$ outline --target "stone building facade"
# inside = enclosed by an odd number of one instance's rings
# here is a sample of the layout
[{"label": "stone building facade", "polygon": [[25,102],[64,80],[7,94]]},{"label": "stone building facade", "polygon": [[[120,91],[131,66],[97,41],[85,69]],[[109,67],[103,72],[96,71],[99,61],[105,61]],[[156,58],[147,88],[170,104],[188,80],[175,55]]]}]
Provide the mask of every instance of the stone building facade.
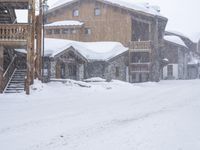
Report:
[{"label": "stone building facade", "polygon": [[128,82],[129,81],[128,64],[128,52],[126,52],[120,55],[115,57],[108,61],[95,61],[89,62],[84,66],[85,68],[85,78],[100,77],[105,79],[108,81],[113,80],[111,79],[126,81]]},{"label": "stone building facade", "polygon": [[[66,79],[81,80],[90,78],[95,77],[100,77],[105,79],[109,81],[113,79],[125,81],[129,81],[128,76],[129,78],[128,67],[128,48],[123,47],[120,43],[111,43],[111,48],[103,47],[104,50],[108,48],[108,51],[102,55],[102,53],[93,53],[85,47],[85,43],[81,42],[72,43],[66,42],[67,47],[62,50],[59,49],[59,42],[58,43],[58,49],[55,53],[50,55],[46,55],[44,65],[45,79],[47,82],[53,79]],[[47,44],[51,42],[52,38],[46,41]],[[92,43],[86,43],[87,46]],[[56,39],[55,39],[56,41],[61,41]],[[62,47],[66,47],[63,44]],[[93,45],[92,47],[97,47]],[[85,53],[87,51],[90,53]],[[104,57],[107,56],[109,57]]]}]

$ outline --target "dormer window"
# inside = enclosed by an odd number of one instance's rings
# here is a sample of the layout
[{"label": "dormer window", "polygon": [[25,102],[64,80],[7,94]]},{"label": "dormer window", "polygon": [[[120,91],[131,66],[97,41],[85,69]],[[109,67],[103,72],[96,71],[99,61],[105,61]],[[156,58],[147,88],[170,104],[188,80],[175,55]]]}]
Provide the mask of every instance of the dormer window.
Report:
[{"label": "dormer window", "polygon": [[79,16],[79,10],[78,9],[74,9],[73,12],[73,16],[75,17]]},{"label": "dormer window", "polygon": [[95,8],[94,11],[95,16],[100,16],[101,15],[101,11],[100,8]]}]

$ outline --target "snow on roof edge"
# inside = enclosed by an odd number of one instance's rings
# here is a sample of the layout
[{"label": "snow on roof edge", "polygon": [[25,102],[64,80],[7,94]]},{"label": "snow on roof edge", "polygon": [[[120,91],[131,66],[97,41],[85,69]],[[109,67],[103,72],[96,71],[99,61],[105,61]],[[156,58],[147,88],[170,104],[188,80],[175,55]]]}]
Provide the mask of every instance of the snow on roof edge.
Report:
[{"label": "snow on roof edge", "polygon": [[171,35],[165,35],[164,37],[164,41],[165,40],[169,42],[177,44],[184,47],[188,49],[188,48],[183,41],[179,36]]},{"label": "snow on roof edge", "polygon": [[45,41],[46,44],[45,49],[45,56],[50,57],[54,57],[58,54],[62,52],[71,47],[72,47],[80,54],[89,61],[108,61],[117,56],[129,50],[128,49],[128,48],[123,46],[121,43],[117,42],[82,42],[66,40],[54,39],[50,39],[46,38]]},{"label": "snow on roof edge", "polygon": [[[156,16],[166,19],[168,19],[164,16],[159,12],[155,8],[155,7],[148,4],[148,6],[143,3],[134,2],[134,3],[129,2],[122,0],[97,0],[104,3],[107,3],[115,5],[119,7],[123,7],[127,9],[133,10],[144,13],[154,16]],[[61,0],[59,1],[58,1],[49,9],[47,13],[49,13],[61,7],[63,7],[71,4],[80,0]],[[141,8],[142,7],[144,8]]]},{"label": "snow on roof edge", "polygon": [[64,21],[58,21],[51,23],[45,25],[45,27],[59,26],[81,26],[85,23],[75,20],[66,20]]}]

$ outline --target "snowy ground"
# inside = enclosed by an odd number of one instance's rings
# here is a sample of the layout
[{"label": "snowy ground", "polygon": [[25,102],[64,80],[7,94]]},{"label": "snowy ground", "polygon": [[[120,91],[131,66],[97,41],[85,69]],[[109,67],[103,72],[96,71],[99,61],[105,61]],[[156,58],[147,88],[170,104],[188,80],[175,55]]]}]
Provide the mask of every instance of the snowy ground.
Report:
[{"label": "snowy ground", "polygon": [[200,80],[194,80],[192,81],[164,81],[157,83],[130,84],[117,81],[109,83],[86,83],[92,87],[88,88],[84,88],[73,84],[52,83],[41,85],[36,83],[37,90],[32,91],[32,96],[18,95],[0,95],[0,149],[3,150],[200,150]]}]

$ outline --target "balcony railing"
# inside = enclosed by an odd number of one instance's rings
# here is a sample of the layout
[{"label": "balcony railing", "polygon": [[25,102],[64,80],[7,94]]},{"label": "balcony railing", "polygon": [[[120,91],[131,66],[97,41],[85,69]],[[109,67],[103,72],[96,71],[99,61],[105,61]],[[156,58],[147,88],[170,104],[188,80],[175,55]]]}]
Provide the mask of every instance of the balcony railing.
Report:
[{"label": "balcony railing", "polygon": [[134,41],[130,42],[130,50],[133,51],[151,51],[152,47],[152,42],[150,41]]},{"label": "balcony railing", "polygon": [[0,4],[3,8],[4,7],[15,9],[28,9],[29,0],[0,0]]},{"label": "balcony railing", "polygon": [[130,64],[129,68],[131,73],[140,73],[144,72],[145,73],[149,73],[150,71],[150,63],[139,63],[141,64],[137,63],[133,63],[131,64]]},{"label": "balcony railing", "polygon": [[16,2],[28,3],[30,1],[28,0],[16,0],[18,1],[14,0],[0,0],[1,3],[18,3]]},{"label": "balcony railing", "polygon": [[21,40],[19,41],[26,40],[28,31],[28,25],[26,24],[0,24],[0,41],[4,40],[5,41],[14,41]]}]

